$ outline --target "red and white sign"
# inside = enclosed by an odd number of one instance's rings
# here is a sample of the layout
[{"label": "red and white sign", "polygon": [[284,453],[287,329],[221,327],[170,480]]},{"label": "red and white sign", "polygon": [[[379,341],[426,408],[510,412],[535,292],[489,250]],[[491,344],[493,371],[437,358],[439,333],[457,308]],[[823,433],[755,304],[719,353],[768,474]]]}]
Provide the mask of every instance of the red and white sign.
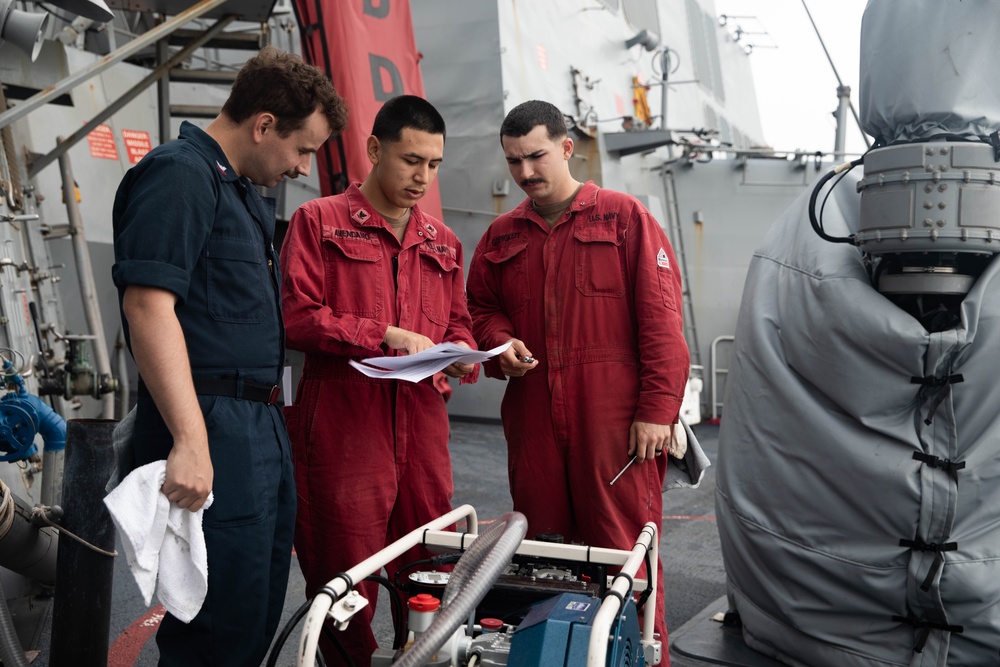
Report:
[{"label": "red and white sign", "polygon": [[127,155],[131,164],[136,164],[152,149],[150,137],[149,133],[145,131],[129,130],[123,129],[121,132]]},{"label": "red and white sign", "polygon": [[110,126],[105,124],[101,124],[91,131],[87,136],[89,146],[92,157],[101,159],[118,160],[119,158],[114,133]]}]

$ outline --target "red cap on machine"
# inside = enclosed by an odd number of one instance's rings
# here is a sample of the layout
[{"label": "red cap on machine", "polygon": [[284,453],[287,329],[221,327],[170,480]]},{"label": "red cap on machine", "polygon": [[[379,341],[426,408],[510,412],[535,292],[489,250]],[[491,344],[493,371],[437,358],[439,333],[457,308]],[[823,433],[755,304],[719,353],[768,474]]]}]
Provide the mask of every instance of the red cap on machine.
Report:
[{"label": "red cap on machine", "polygon": [[495,618],[482,618],[480,621],[480,625],[484,632],[495,632],[500,630],[504,625],[502,620]]},{"label": "red cap on machine", "polygon": [[440,606],[440,600],[427,593],[421,593],[408,599],[408,604],[409,608],[415,611],[428,612],[437,610]]}]

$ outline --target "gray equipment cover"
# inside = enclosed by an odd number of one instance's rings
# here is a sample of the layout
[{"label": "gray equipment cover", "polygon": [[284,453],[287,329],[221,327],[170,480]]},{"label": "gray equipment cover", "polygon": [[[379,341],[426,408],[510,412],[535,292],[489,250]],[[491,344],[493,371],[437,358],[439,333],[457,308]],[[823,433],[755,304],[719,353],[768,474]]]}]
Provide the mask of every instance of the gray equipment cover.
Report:
[{"label": "gray equipment cover", "polygon": [[[739,320],[720,436],[717,508],[731,606],[740,612],[748,645],[787,664],[812,667],[1000,665],[1000,279],[995,258],[964,300],[959,328],[933,334],[872,288],[857,247],[824,242],[809,228],[806,192],[772,228],[750,264]],[[823,218],[827,232],[838,237],[856,232],[859,220],[858,196],[849,177],[832,195]],[[915,384],[924,378],[943,379],[961,374],[961,383]],[[948,461],[966,464],[961,470],[948,468]]]},{"label": "gray equipment cover", "polygon": [[941,134],[988,135],[1000,126],[1000,88],[997,84],[996,65],[1000,56],[1000,8],[995,0],[870,0],[864,14],[861,32],[860,118],[864,131],[874,137],[884,136],[888,143],[918,140]]}]

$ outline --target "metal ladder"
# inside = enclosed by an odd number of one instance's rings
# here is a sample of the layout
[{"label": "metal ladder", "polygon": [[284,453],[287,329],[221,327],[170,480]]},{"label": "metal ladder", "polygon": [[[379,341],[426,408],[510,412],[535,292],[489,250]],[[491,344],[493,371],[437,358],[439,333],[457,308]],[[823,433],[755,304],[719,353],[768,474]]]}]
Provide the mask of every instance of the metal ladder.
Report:
[{"label": "metal ladder", "polygon": [[662,173],[663,185],[666,198],[667,236],[674,250],[682,280],[682,310],[685,338],[689,349],[692,366],[702,367],[693,304],[690,289],[690,285],[681,227],[679,206],[677,200],[673,172],[669,169],[663,169]]}]

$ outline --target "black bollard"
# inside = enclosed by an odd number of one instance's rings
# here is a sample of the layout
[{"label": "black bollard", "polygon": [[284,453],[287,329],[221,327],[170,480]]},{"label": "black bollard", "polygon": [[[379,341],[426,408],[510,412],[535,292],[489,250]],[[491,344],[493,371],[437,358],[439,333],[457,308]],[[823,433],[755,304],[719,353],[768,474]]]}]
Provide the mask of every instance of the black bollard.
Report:
[{"label": "black bollard", "polygon": [[[113,558],[96,552],[75,540],[61,536],[59,543],[56,586],[53,608],[50,667],[106,667],[108,659],[111,606],[112,602]],[[103,502],[106,485],[114,469],[116,460],[112,444],[112,433],[117,422],[112,420],[69,420],[67,424],[67,442],[62,497],[64,515],[61,524],[67,529],[93,545],[107,551],[114,551],[116,532],[109,513]]]}]

